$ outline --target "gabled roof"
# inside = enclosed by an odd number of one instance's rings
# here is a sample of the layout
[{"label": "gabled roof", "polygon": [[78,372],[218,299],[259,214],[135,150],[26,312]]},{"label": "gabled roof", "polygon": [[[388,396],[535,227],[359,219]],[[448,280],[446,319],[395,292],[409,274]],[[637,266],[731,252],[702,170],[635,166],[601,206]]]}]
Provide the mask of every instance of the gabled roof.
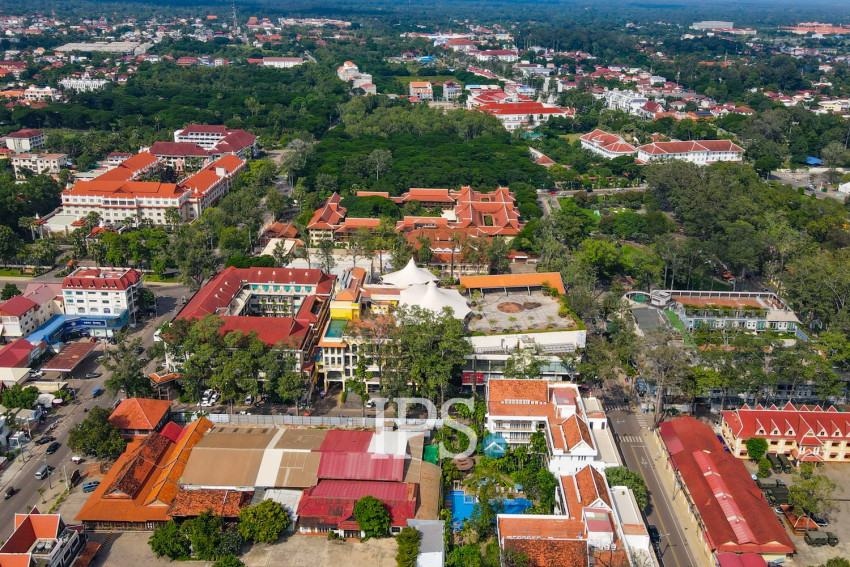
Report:
[{"label": "gabled roof", "polygon": [[347,209],[341,206],[341,197],[335,191],[326,201],[322,207],[316,211],[307,225],[307,229],[332,229],[339,225],[346,215]]},{"label": "gabled roof", "polygon": [[18,131],[10,133],[5,136],[6,138],[21,139],[30,139],[45,134],[42,131],[34,129],[23,129]]},{"label": "gabled roof", "polygon": [[13,342],[3,345],[0,349],[0,368],[22,368],[26,366],[30,359],[30,354],[38,347],[31,343],[25,338],[21,338]]},{"label": "gabled roof", "polygon": [[792,554],[795,548],[781,523],[763,519],[772,517],[773,511],[741,461],[724,450],[710,426],[690,417],[680,417],[659,425],[661,437],[667,448],[673,467],[678,471],[705,526],[705,539],[713,551],[738,553],[751,552],[766,554]]},{"label": "gabled roof", "polygon": [[379,455],[368,453],[338,452],[323,452],[319,463],[318,478],[325,479],[376,481],[393,481],[398,482],[403,480],[405,459],[399,456],[391,455]]},{"label": "gabled roof", "polygon": [[237,517],[242,509],[250,505],[254,491],[238,491],[222,489],[181,489],[176,495],[167,512],[168,517],[195,517],[206,511],[211,511],[214,515],[232,519]]},{"label": "gabled roof", "polygon": [[528,567],[561,567],[565,566],[576,567],[584,567],[588,565],[588,541],[563,539],[556,540],[544,539],[507,538],[504,542],[504,548],[519,553],[525,554],[529,560]]},{"label": "gabled roof", "polygon": [[20,317],[29,311],[34,309],[38,309],[39,305],[34,302],[30,299],[21,295],[17,295],[0,304],[0,315],[8,317]]},{"label": "gabled roof", "polygon": [[211,153],[193,142],[177,142],[157,141],[149,148],[149,152],[155,156],[174,157],[208,157]]},{"label": "gabled roof", "polygon": [[167,400],[159,400],[143,398],[130,398],[122,401],[109,417],[108,421],[117,428],[121,430],[154,430],[170,410],[171,402]]}]

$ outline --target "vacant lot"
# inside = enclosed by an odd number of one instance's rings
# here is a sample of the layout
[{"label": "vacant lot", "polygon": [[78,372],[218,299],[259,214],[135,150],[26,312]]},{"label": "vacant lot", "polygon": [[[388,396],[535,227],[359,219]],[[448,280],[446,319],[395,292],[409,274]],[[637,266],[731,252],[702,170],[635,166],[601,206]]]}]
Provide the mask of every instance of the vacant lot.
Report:
[{"label": "vacant lot", "polygon": [[247,567],[302,567],[310,565],[318,565],[356,567],[396,567],[395,559],[397,548],[395,540],[390,538],[375,540],[370,540],[366,542],[332,541],[323,536],[306,536],[292,535],[282,542],[270,545],[260,544],[254,545],[252,549],[241,558]]}]

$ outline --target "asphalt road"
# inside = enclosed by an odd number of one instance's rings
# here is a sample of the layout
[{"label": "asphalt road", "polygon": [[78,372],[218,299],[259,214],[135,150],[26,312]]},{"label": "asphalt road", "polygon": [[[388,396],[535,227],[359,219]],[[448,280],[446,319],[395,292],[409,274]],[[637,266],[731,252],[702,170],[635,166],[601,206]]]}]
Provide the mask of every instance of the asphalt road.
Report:
[{"label": "asphalt road", "polygon": [[[43,487],[47,489],[65,481],[65,472],[69,478],[77,466],[70,461],[72,453],[67,444],[69,431],[87,415],[84,409],[96,406],[111,408],[120,395],[110,396],[107,392],[95,399],[91,393],[97,385],[102,388],[110,373],[96,363],[94,359],[103,352],[103,342],[74,370],[68,386],[77,390],[77,400],[58,410],[51,410],[45,423],[33,431],[33,440],[26,448],[22,458],[25,464],[18,472],[13,474],[13,467],[0,473],[0,492],[10,485],[16,489],[15,495],[8,500],[0,500],[0,541],[7,539],[12,534],[14,513],[27,511],[34,505],[42,506],[42,500],[38,490]],[[172,319],[179,310],[183,296],[190,297],[190,293],[184,286],[151,284],[149,288],[157,295],[158,316],[150,318],[131,331],[131,338],[141,335],[143,347],[150,347],[153,343],[154,330],[163,322]],[[34,441],[45,434],[55,437],[62,445],[54,455],[45,455],[47,445],[36,445]],[[56,468],[52,476],[43,480],[35,480],[35,472],[45,463]],[[88,372],[101,371],[102,377],[91,379],[83,378]],[[26,284],[16,277],[12,281],[22,289]],[[152,371],[159,361],[151,361],[147,369]],[[42,281],[57,281],[51,277]],[[65,518],[65,522],[72,522],[73,518]],[[0,278],[0,287],[6,283]]]},{"label": "asphalt road", "polygon": [[699,567],[687,545],[683,530],[670,502],[661,487],[659,476],[653,461],[657,457],[647,445],[646,437],[649,432],[646,424],[651,424],[651,416],[637,413],[634,408],[623,403],[624,395],[621,384],[617,382],[609,381],[608,386],[610,394],[601,396],[625,465],[630,469],[638,472],[645,479],[649,495],[649,506],[645,514],[648,524],[655,525],[661,535],[659,547],[661,567]]}]

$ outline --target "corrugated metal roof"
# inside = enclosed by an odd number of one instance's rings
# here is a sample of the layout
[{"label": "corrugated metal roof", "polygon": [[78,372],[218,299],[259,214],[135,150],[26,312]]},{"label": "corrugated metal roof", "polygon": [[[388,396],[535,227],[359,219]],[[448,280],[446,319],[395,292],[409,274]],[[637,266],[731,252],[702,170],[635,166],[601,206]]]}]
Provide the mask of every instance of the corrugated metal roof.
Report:
[{"label": "corrugated metal roof", "polygon": [[366,453],[373,435],[372,431],[329,430],[318,451],[325,452],[358,453]]},{"label": "corrugated metal roof", "polygon": [[404,462],[404,457],[385,455],[375,455],[367,453],[354,453],[324,452],[321,458],[318,471],[318,477],[325,479],[360,480],[369,481],[399,481],[403,480]]}]

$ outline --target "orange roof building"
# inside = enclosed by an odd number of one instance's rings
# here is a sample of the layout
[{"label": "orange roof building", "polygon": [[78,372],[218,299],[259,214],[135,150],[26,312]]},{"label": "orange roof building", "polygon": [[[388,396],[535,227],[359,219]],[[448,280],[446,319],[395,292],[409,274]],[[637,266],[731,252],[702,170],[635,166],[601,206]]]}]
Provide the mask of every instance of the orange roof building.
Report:
[{"label": "orange roof building", "polygon": [[92,212],[97,212],[106,223],[114,223],[133,216],[140,220],[149,220],[156,224],[167,224],[172,221],[164,213],[169,209],[177,209],[182,221],[192,221],[230,191],[234,177],[247,165],[246,161],[233,154],[224,155],[178,184],[145,179],[163,168],[166,162],[149,153],[143,152],[123,161],[114,168],[90,181],[78,181],[72,188],[64,190],[61,195],[63,214],[73,215],[82,218]]},{"label": "orange roof building", "polygon": [[122,401],[109,416],[108,421],[118,429],[124,437],[144,436],[161,430],[169,418],[171,402],[167,400],[158,400],[143,398],[130,398]]},{"label": "orange roof building", "polygon": [[87,529],[116,531],[139,530],[149,530],[169,519],[168,510],[180,489],[179,482],[192,449],[211,428],[213,424],[205,418],[201,418],[184,427],[175,442],[155,431],[146,437],[131,441],[123,454],[119,457],[83,506],[75,519],[84,523]]},{"label": "orange roof building", "polygon": [[29,513],[14,513],[14,531],[7,541],[0,548],[0,567],[28,567],[38,565],[66,566],[71,564],[85,544],[86,539],[79,529],[68,528],[59,514],[43,514],[34,506]]},{"label": "orange roof building", "polygon": [[546,285],[553,289],[557,290],[559,294],[564,295],[565,289],[561,275],[557,272],[541,272],[537,273],[469,276],[460,278],[460,284],[468,290],[478,289],[485,293],[489,291],[511,289],[539,289]]}]

